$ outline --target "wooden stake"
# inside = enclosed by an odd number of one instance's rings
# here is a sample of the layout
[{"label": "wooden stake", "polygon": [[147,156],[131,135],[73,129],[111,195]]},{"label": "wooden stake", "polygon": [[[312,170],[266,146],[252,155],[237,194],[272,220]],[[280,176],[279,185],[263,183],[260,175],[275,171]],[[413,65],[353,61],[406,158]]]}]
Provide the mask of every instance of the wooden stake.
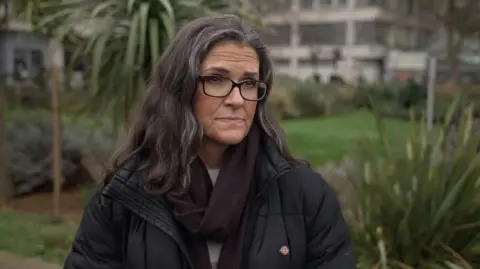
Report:
[{"label": "wooden stake", "polygon": [[9,169],[7,153],[6,136],[6,121],[5,112],[6,108],[5,95],[6,87],[4,87],[4,77],[1,77],[0,84],[0,205],[5,204],[13,197],[14,193],[14,187],[13,182],[10,176]]},{"label": "wooden stake", "polygon": [[52,86],[51,90],[52,100],[52,113],[53,119],[52,123],[53,135],[52,139],[53,173],[53,187],[53,208],[55,217],[60,217],[60,198],[62,182],[62,171],[61,136],[61,131],[60,108],[59,102],[60,88],[60,83],[59,68],[56,66],[52,66]]}]

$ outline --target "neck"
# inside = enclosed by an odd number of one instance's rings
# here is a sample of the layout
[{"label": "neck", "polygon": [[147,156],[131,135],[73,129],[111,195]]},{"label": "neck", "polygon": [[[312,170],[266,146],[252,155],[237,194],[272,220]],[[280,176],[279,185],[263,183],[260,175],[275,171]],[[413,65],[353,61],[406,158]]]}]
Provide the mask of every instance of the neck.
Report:
[{"label": "neck", "polygon": [[202,160],[208,169],[219,169],[221,166],[224,158],[224,154],[228,146],[226,145],[220,144],[213,141],[208,141],[208,139],[204,139],[200,148],[199,155]]}]

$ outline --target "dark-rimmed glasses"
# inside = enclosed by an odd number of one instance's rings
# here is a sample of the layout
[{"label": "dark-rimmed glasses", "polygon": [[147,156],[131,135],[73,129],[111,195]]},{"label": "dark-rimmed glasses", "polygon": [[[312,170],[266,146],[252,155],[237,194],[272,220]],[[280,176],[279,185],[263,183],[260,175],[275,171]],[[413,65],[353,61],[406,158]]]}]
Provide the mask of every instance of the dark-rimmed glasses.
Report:
[{"label": "dark-rimmed glasses", "polygon": [[243,99],[250,101],[258,101],[264,98],[266,94],[267,90],[267,83],[251,79],[244,80],[238,83],[230,79],[224,77],[218,76],[199,76],[200,81],[202,84],[203,92],[208,96],[220,98],[228,96],[235,87],[238,87],[241,95]]}]

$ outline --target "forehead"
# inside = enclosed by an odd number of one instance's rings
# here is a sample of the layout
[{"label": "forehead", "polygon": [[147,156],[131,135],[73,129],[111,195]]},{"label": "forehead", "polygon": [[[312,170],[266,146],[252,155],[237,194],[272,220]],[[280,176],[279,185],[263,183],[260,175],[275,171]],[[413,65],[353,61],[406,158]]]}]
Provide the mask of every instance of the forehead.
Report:
[{"label": "forehead", "polygon": [[222,43],[213,47],[207,55],[201,65],[201,71],[215,70],[225,73],[243,73],[258,76],[259,70],[259,60],[257,54],[254,49],[247,45],[238,44],[228,42],[230,43]]}]

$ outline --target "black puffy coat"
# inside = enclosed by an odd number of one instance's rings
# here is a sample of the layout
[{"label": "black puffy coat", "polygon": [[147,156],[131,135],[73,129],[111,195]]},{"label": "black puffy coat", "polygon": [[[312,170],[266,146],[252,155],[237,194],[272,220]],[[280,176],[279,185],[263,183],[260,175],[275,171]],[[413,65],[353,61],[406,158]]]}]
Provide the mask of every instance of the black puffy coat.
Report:
[{"label": "black puffy coat", "polygon": [[[275,147],[263,146],[257,159],[255,181],[258,192],[249,213],[242,260],[242,268],[255,269],[356,269],[356,263],[348,230],[335,193],[322,178],[306,165],[292,167],[280,155]],[[170,207],[164,199],[148,196],[140,186],[138,176],[133,167],[125,166],[117,172],[112,181],[95,193],[87,205],[71,251],[65,261],[65,269],[192,269],[191,263],[183,237],[184,233],[180,225],[173,218]]]}]

